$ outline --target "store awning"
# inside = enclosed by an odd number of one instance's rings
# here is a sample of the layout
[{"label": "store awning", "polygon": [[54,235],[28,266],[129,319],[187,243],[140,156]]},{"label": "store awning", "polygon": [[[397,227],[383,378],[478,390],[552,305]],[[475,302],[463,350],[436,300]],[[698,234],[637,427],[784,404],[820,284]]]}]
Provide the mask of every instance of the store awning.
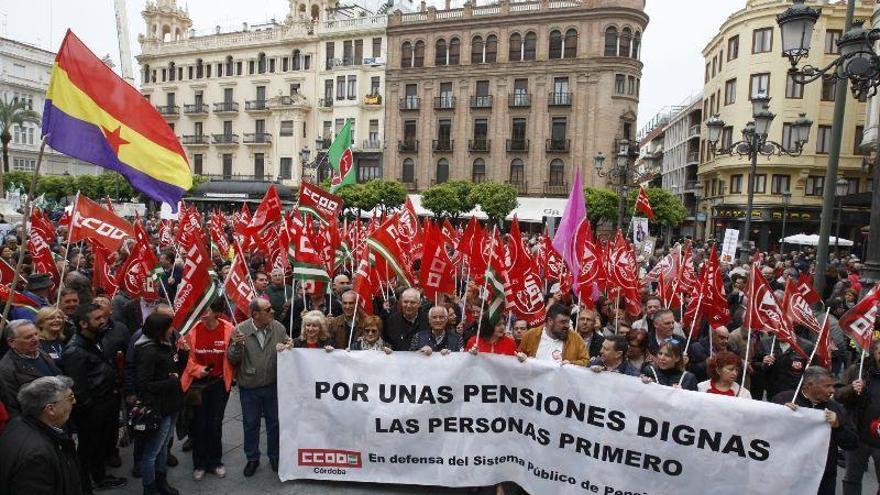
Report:
[{"label": "store awning", "polygon": [[[518,205],[505,220],[512,220],[515,215],[520,222],[535,223],[542,223],[546,217],[561,217],[564,211],[567,202],[567,198],[518,197],[517,200]],[[433,214],[422,206],[422,195],[412,194],[409,197],[418,216],[433,216]],[[488,218],[485,212],[478,206],[471,211],[461,216],[467,218],[475,217],[478,219],[484,220]]]},{"label": "store awning", "polygon": [[281,184],[269,181],[216,180],[212,180],[199,185],[183,199],[190,201],[219,202],[231,202],[235,203],[248,202],[260,202],[271,184],[275,186],[281,200],[285,203],[295,201],[295,191],[289,187]]}]

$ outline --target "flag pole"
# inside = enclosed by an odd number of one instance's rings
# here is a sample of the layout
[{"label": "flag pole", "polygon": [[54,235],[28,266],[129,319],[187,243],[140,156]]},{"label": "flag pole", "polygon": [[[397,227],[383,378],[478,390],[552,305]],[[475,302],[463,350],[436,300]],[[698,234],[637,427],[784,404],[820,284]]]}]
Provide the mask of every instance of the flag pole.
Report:
[{"label": "flag pole", "polygon": [[[43,160],[46,143],[45,135],[42,140],[35,168],[29,188],[29,190],[22,219],[22,230],[19,245],[19,256],[16,265],[8,297],[2,313],[2,321],[1,325],[5,327],[5,322],[8,322],[8,318],[15,292],[15,286],[20,276],[26,250],[27,243],[27,227],[30,220],[32,205],[32,198],[35,189],[40,168]],[[69,232],[72,228],[72,221],[68,228]]]},{"label": "flag pole", "polygon": [[859,380],[862,380],[863,374],[863,370],[864,362],[866,355],[866,351],[862,350],[860,358],[859,372],[858,377]]},{"label": "flag pole", "polygon": [[479,316],[477,321],[476,342],[477,352],[479,352],[478,348],[479,344],[481,325],[488,285],[488,271],[490,270],[492,257],[494,253],[494,247],[496,236],[497,225],[493,226],[492,239],[490,243],[489,256],[489,261],[487,265],[486,272],[484,275],[484,286],[480,295],[481,303]]},{"label": "flag pole", "polygon": [[[743,374],[740,388],[737,392],[737,397],[739,397],[740,391],[744,388],[745,380],[747,375],[751,342],[751,313],[750,308],[747,308],[746,316],[747,320],[746,326],[747,330],[747,339],[744,357]],[[749,306],[753,305],[754,287],[754,267],[750,276],[749,298],[748,301]],[[762,398],[756,398],[759,400]]]},{"label": "flag pole", "polygon": [[350,350],[353,338],[353,335],[357,317],[357,313],[359,308],[360,294],[356,293],[355,311],[353,316],[352,321],[348,343],[346,350]]},{"label": "flag pole", "polygon": [[[61,289],[64,283],[64,279],[66,268],[68,263],[69,251],[72,233],[72,231],[75,226],[77,218],[77,209],[79,197],[81,192],[77,191],[75,198],[68,230],[68,235],[66,243],[64,261],[59,279],[59,287],[57,287],[56,307],[60,307],[61,293]],[[32,207],[29,193],[29,195],[27,204],[28,222],[30,221],[30,211]],[[35,172],[34,182],[36,182],[36,170]]]},{"label": "flag pole", "polygon": [[[812,362],[814,358],[818,348],[821,343],[826,326],[828,315],[829,317],[830,309],[828,309],[825,314],[822,326],[820,328],[820,332],[817,338],[816,344],[813,349],[806,365],[808,368]],[[793,396],[792,401],[794,403],[801,389],[804,380],[804,376],[802,373],[799,382],[796,388]]]}]

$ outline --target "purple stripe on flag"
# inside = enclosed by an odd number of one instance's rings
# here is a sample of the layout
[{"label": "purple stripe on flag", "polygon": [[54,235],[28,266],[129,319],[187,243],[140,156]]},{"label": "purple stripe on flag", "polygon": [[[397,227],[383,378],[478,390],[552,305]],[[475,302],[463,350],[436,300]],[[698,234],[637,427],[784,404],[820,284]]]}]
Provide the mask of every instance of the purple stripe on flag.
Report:
[{"label": "purple stripe on flag", "polygon": [[114,153],[101,130],[96,126],[68,115],[53,105],[51,100],[45,100],[42,131],[48,145],[60,152],[75,158],[118,172],[126,178],[133,188],[155,200],[169,203],[174,209],[185,192],[182,188],[156,179],[121,162]]},{"label": "purple stripe on flag", "polygon": [[574,292],[577,293],[579,285],[578,280],[580,273],[580,267],[577,254],[573,248],[574,239],[580,222],[586,217],[586,210],[581,176],[579,172],[579,167],[575,167],[575,176],[563,216],[555,233],[552,243],[553,248],[560,254],[572,274]]}]

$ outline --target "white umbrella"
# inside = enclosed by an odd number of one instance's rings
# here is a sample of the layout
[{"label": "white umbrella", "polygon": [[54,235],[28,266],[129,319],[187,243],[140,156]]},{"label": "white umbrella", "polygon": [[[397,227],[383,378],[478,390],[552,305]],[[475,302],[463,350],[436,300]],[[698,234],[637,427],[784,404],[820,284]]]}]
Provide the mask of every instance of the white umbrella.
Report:
[{"label": "white umbrella", "polygon": [[[819,235],[813,234],[814,235],[797,234],[784,238],[783,241],[787,244],[800,245],[817,246],[819,242]],[[854,245],[854,242],[840,237],[839,246],[850,247]],[[835,236],[830,236],[829,241],[829,245],[835,245],[837,240]]]}]

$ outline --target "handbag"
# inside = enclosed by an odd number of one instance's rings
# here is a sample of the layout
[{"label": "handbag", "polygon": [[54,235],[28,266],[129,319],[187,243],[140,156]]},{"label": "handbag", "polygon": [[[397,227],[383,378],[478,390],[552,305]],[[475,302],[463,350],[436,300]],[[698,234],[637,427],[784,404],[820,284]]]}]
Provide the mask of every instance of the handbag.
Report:
[{"label": "handbag", "polygon": [[136,433],[141,434],[152,433],[159,430],[161,422],[161,417],[157,411],[138,400],[133,406],[128,415],[128,426]]}]

